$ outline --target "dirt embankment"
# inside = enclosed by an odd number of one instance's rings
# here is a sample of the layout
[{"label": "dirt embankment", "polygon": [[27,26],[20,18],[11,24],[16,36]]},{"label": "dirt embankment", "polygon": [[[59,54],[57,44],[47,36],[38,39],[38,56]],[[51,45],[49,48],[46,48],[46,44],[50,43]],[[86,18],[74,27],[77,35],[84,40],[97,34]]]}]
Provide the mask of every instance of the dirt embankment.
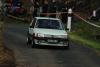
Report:
[{"label": "dirt embankment", "polygon": [[3,27],[2,29],[3,24],[0,20],[0,67],[15,67],[15,61],[13,51],[7,48],[3,45],[3,40],[2,37],[3,39],[2,35]]}]

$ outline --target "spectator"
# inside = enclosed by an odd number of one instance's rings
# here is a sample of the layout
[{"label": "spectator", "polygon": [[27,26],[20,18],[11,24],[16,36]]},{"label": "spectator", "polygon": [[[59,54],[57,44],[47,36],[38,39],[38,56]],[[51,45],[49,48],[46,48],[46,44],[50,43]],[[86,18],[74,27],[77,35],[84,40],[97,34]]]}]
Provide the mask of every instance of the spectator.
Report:
[{"label": "spectator", "polygon": [[32,18],[34,18],[35,17],[34,6],[31,6],[30,9],[30,13]]},{"label": "spectator", "polygon": [[12,6],[12,9],[13,15],[16,15],[16,7],[14,6]]},{"label": "spectator", "polygon": [[96,21],[98,21],[100,17],[100,10],[96,9],[98,10],[93,10],[92,14],[89,19]]},{"label": "spectator", "polygon": [[3,10],[3,15],[6,16],[7,16],[8,11],[7,6],[5,3]]},{"label": "spectator", "polygon": [[[48,2],[49,1],[45,0],[42,6],[42,13],[48,13]],[[43,14],[40,16],[46,16],[48,15],[43,15]]]},{"label": "spectator", "polygon": [[96,14],[97,20],[100,20],[100,9],[99,7],[96,11]]},{"label": "spectator", "polygon": [[68,14],[67,15],[68,9],[67,3],[69,2],[66,1],[63,6],[62,8],[62,12],[65,12],[61,14],[61,19],[63,23],[66,23],[67,22],[67,18]]},{"label": "spectator", "polygon": [[[49,12],[52,13],[56,13],[57,7],[56,2],[57,1],[53,0],[49,6]],[[52,15],[49,16],[51,17],[56,17],[56,14],[52,14]]]},{"label": "spectator", "polygon": [[64,3],[63,1],[58,0],[56,7],[57,5],[57,11],[60,12],[61,12],[63,7]]},{"label": "spectator", "polygon": [[37,16],[38,15],[39,5],[39,1],[38,0],[34,0],[34,6],[33,4],[34,8],[34,14],[33,12],[34,16],[33,17]]}]

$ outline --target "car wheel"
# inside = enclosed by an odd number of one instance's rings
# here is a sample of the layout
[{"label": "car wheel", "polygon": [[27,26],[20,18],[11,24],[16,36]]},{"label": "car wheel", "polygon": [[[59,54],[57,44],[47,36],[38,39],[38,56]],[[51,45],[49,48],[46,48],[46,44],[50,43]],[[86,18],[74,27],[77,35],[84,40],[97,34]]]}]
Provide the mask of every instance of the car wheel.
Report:
[{"label": "car wheel", "polygon": [[28,36],[27,41],[27,46],[30,46],[31,42],[32,42]]},{"label": "car wheel", "polygon": [[34,48],[36,47],[36,43],[35,45],[34,39],[31,43],[31,47]]},{"label": "car wheel", "polygon": [[65,47],[68,49],[70,48],[69,44],[69,40],[67,43],[68,46]]},{"label": "car wheel", "polygon": [[65,48],[70,49],[69,44],[67,44],[69,45]]},{"label": "car wheel", "polygon": [[69,44],[69,40],[66,45],[68,45],[62,48],[66,49],[69,49],[70,48]]}]

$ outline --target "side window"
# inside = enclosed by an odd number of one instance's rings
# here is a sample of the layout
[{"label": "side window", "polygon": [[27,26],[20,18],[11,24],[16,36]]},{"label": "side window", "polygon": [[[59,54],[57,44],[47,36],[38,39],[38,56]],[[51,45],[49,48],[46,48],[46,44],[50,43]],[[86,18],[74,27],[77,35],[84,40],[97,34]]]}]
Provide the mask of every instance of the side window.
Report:
[{"label": "side window", "polygon": [[32,28],[34,28],[36,22],[36,18],[34,18],[31,23],[30,26]]}]

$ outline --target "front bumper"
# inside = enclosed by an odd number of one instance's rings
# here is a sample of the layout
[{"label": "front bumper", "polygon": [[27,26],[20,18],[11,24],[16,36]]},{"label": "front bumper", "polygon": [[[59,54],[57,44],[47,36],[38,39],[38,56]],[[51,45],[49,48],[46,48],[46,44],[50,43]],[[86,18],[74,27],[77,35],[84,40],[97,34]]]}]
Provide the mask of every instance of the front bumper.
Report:
[{"label": "front bumper", "polygon": [[35,44],[42,45],[55,46],[69,46],[69,40],[68,39],[56,38],[42,38],[38,39],[40,38],[35,38],[34,40]]}]

